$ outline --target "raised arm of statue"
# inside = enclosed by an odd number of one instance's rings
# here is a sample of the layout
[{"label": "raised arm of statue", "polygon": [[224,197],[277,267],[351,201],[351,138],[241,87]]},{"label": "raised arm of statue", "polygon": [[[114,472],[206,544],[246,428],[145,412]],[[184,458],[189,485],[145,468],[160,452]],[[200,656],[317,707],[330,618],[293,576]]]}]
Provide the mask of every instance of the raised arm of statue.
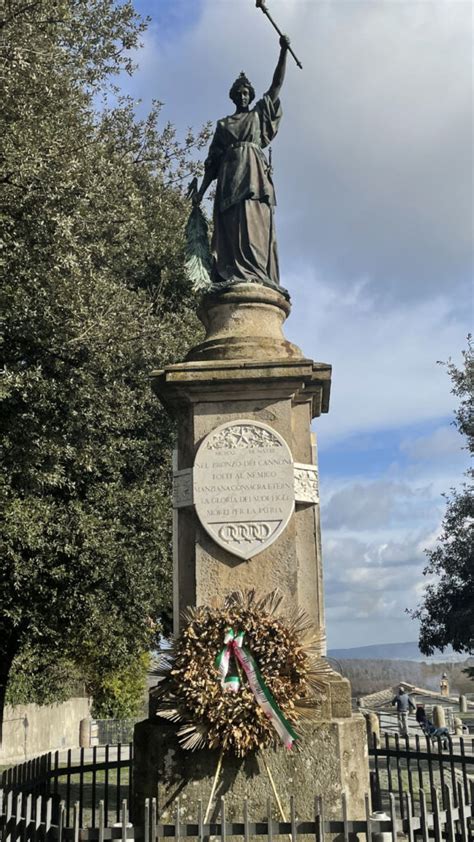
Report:
[{"label": "raised arm of statue", "polygon": [[268,94],[274,103],[279,97],[280,91],[284,81],[285,76],[287,55],[290,43],[290,39],[285,35],[280,35],[280,53],[277,65],[275,69],[271,85],[268,91]]}]

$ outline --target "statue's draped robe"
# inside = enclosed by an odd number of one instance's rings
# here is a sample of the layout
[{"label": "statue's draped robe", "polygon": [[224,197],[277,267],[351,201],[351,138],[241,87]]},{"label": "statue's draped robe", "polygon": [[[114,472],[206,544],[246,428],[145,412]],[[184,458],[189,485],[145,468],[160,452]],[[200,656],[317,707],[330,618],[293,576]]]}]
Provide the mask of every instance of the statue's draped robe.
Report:
[{"label": "statue's draped robe", "polygon": [[214,207],[214,228],[212,244],[213,261],[212,280],[214,284],[245,282],[261,283],[279,287],[279,272],[273,210],[276,203],[275,194],[268,163],[262,150],[270,143],[277,133],[282,114],[279,99],[275,103],[266,93],[251,110],[226,117],[218,121],[205,166],[208,173],[217,183]]}]

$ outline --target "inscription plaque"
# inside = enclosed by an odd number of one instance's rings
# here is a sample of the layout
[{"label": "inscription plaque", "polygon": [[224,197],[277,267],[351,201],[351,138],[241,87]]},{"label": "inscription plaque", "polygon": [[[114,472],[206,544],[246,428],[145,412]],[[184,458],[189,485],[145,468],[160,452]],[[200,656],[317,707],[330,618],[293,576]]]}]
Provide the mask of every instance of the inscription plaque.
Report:
[{"label": "inscription plaque", "polygon": [[238,420],[220,425],[203,440],[196,454],[193,473],[193,492],[195,508],[201,524],[215,542],[233,554],[244,559],[249,559],[272,544],[285,529],[294,510],[294,471],[292,454],[284,439],[270,427],[262,423],[250,420]]}]

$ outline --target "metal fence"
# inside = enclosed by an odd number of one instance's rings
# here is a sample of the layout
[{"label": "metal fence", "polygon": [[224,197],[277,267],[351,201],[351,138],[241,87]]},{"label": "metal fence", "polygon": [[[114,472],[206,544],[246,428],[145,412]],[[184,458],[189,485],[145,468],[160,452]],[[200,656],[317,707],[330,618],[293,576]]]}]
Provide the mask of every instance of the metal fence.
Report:
[{"label": "metal fence", "polygon": [[107,821],[118,821],[121,813],[123,799],[130,799],[132,790],[133,743],[124,745],[120,744],[50,753],[6,770],[1,774],[1,786],[12,794],[13,798],[30,795],[34,801],[37,797],[52,798],[53,818],[57,816],[60,802],[64,802],[65,820],[67,826],[71,824],[74,805],[78,805],[77,809],[81,826],[86,821],[93,827],[97,826],[99,811],[99,804],[102,800]]},{"label": "metal fence", "polygon": [[[1,786],[15,804],[19,801],[25,823],[28,803],[32,804],[29,816],[30,823],[36,817],[36,800],[40,797],[43,811],[50,802],[50,823],[58,827],[62,821],[65,829],[73,827],[75,822],[80,828],[99,829],[102,821],[105,827],[121,820],[124,800],[130,801],[133,787],[132,769],[133,757],[133,744],[109,746],[48,754],[7,770],[1,776]],[[405,822],[429,812],[434,816],[439,812],[446,816],[449,825],[449,810],[462,810],[473,801],[471,790],[474,777],[474,738],[448,738],[446,749],[440,739],[434,744],[425,737],[408,738],[386,735],[381,743],[372,745],[369,750],[371,766],[371,798],[373,809],[393,812],[394,804],[401,820]],[[174,835],[168,830],[163,835]],[[462,821],[456,813],[456,821]]]},{"label": "metal fence", "polygon": [[432,795],[437,790],[443,799],[448,783],[457,805],[459,786],[461,786],[465,799],[469,798],[470,787],[474,778],[474,737],[438,739],[434,742],[426,737],[402,737],[385,734],[379,744],[375,739],[369,750],[369,755],[373,769],[371,776],[372,799],[375,809],[386,809],[393,794],[396,800],[403,818],[407,793],[413,803],[419,805],[421,791],[425,791],[429,807],[433,810]]},{"label": "metal fence", "polygon": [[459,804],[455,807],[449,791],[446,796],[447,809],[442,810],[434,797],[434,812],[427,812],[425,800],[421,799],[421,811],[419,815],[414,812],[408,794],[405,819],[398,817],[394,798],[391,799],[390,816],[371,816],[369,795],[365,799],[365,817],[358,820],[348,819],[346,798],[342,795],[340,819],[326,818],[324,801],[319,797],[315,797],[314,814],[304,818],[297,815],[294,798],[290,802],[288,819],[275,821],[271,802],[267,804],[266,819],[256,821],[250,816],[247,802],[242,803],[242,820],[227,821],[225,798],[220,799],[218,818],[210,823],[204,822],[202,802],[198,807],[197,815],[194,820],[184,819],[178,799],[176,803],[175,822],[167,824],[160,822],[155,799],[146,801],[143,806],[143,823],[139,825],[130,823],[127,800],[122,803],[119,821],[110,826],[102,801],[99,808],[98,828],[81,825],[78,805],[75,806],[72,825],[67,824],[65,806],[60,804],[57,821],[53,821],[53,799],[44,800],[40,795],[34,802],[31,795],[14,798],[12,792],[0,791],[0,842],[54,842],[69,840],[76,842],[103,842],[115,839],[125,842],[132,839],[136,842],[158,842],[166,837],[175,839],[194,838],[202,842],[211,838],[226,842],[227,836],[245,841],[262,837],[271,842],[276,837],[285,836],[294,842],[301,836],[310,836],[317,842],[324,842],[328,834],[336,834],[346,842],[352,842],[357,834],[363,834],[367,842],[371,842],[374,834],[386,833],[395,842],[400,833],[405,834],[409,842],[414,842],[421,838],[424,842],[433,836],[437,842],[471,842],[472,800],[467,803],[461,790]]},{"label": "metal fence", "polygon": [[[140,720],[139,718],[132,718],[128,719],[112,719],[92,720],[90,731],[91,746],[100,746],[122,744],[126,744],[133,741],[134,727]],[[141,719],[145,718],[142,715]]]}]

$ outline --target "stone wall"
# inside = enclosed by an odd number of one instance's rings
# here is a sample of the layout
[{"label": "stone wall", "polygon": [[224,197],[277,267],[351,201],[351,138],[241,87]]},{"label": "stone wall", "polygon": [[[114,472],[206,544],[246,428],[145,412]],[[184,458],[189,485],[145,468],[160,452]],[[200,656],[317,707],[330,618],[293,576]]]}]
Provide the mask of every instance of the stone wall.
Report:
[{"label": "stone wall", "polygon": [[21,762],[46,752],[78,747],[81,720],[90,716],[90,698],[72,698],[67,701],[59,704],[41,706],[34,704],[11,706],[6,706],[4,711],[3,734],[0,746],[0,766],[6,766]]}]

